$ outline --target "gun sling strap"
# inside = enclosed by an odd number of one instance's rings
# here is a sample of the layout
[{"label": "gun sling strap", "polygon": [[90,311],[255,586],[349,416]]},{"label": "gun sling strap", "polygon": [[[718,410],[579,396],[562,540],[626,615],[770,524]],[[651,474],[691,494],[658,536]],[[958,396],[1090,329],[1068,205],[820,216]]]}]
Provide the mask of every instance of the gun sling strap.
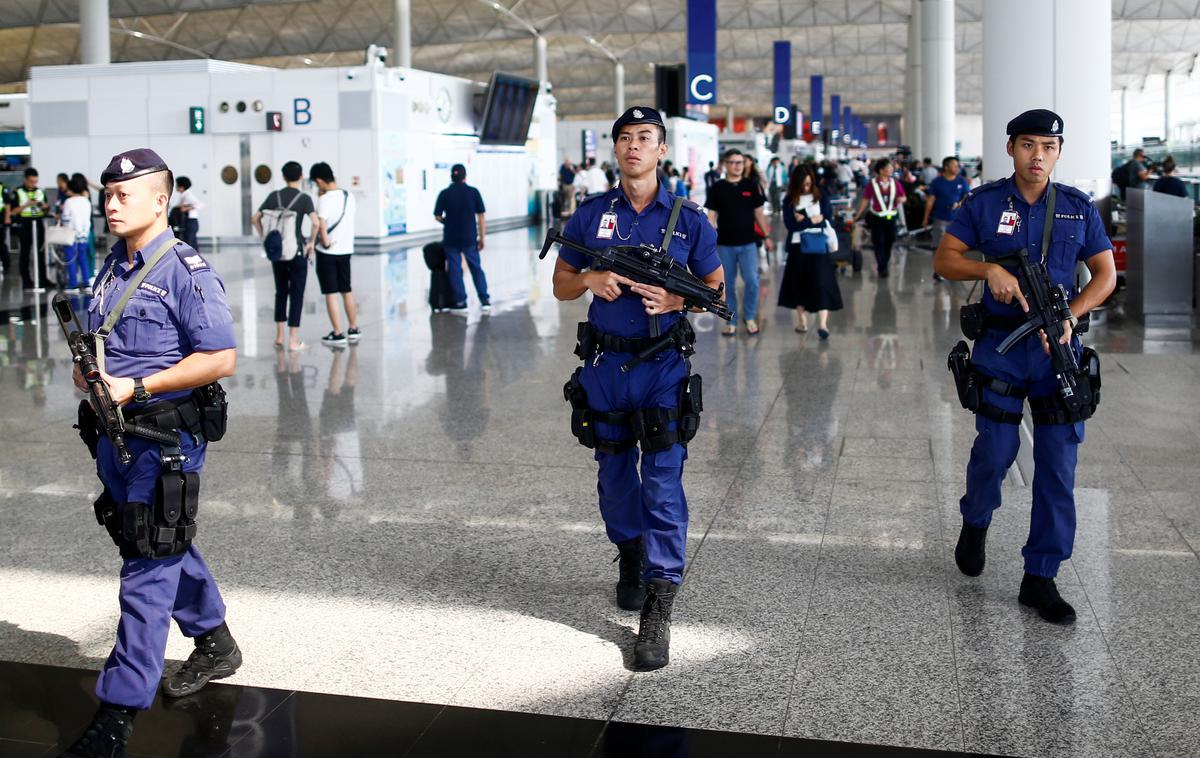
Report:
[{"label": "gun sling strap", "polygon": [[[674,232],[680,213],[683,204],[684,198],[677,196],[674,201],[670,215],[666,226],[663,240],[661,244],[661,249],[664,253],[668,252],[672,241]],[[659,315],[653,315],[649,317],[649,333],[652,338],[660,338],[662,335]]]},{"label": "gun sling strap", "polygon": [[128,302],[143,281],[164,256],[176,246],[184,243],[173,237],[166,241],[145,261],[143,266],[134,277],[115,306],[106,317],[101,327],[94,332],[97,362],[101,371],[105,371],[105,343],[123,312]]}]

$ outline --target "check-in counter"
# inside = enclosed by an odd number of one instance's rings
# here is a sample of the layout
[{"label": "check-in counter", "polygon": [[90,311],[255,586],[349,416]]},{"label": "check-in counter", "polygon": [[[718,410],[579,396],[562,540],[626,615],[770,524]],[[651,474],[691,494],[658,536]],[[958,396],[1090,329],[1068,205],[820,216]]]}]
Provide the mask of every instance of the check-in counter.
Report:
[{"label": "check-in counter", "polygon": [[1146,190],[1130,189],[1127,193],[1127,236],[1126,307],[1129,315],[1142,322],[1145,327],[1171,329],[1191,327],[1197,278],[1193,242],[1193,203],[1191,199]]}]

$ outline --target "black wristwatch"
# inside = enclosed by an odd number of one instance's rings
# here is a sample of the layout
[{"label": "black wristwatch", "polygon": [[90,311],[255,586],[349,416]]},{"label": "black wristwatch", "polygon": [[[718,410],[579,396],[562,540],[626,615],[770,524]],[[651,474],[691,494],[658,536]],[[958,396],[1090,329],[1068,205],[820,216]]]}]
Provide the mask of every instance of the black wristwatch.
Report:
[{"label": "black wristwatch", "polygon": [[151,394],[144,387],[142,378],[136,378],[134,381],[134,388],[133,399],[135,402],[142,403],[148,402],[151,398]]}]

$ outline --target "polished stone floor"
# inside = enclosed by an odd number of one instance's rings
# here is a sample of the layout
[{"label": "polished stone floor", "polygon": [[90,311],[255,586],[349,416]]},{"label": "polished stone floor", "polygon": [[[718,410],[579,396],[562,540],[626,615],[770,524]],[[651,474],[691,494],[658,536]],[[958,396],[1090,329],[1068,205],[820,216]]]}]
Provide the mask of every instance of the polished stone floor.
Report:
[{"label": "polished stone floor", "polygon": [[[764,304],[762,335],[721,338],[712,316],[699,316],[695,369],[705,377],[705,415],[684,474],[691,515],[688,573],[676,607],[671,666],[650,675],[628,669],[637,620],[612,602],[614,548],[605,540],[595,503],[595,463],[570,435],[560,387],[578,362],[570,352],[584,303],[558,303],[550,293],[551,262],[537,260],[538,230],[491,234],[484,256],[495,306],[491,314],[430,315],[420,251],[354,258],[364,337],[359,346],[333,351],[316,342],[329,329],[312,278],[302,333],[314,347],[298,355],[274,351],[270,268],[252,250],[228,249],[208,256],[225,280],[241,343],[238,374],[226,384],[232,401],[230,434],[208,452],[199,543],[221,584],[247,662],[232,682],[259,687],[708,730],[1010,755],[1200,755],[1200,409],[1198,340],[1151,340],[1116,309],[1090,339],[1103,356],[1104,400],[1079,455],[1077,552],[1058,577],[1080,618],[1070,629],[1049,626],[1016,603],[1032,471],[1013,470],[991,533],[986,574],[969,580],[952,563],[963,474],[973,435],[972,417],[959,407],[945,361],[968,288],[932,281],[929,251],[899,249],[890,280],[868,271],[841,279],[847,309],[832,316],[830,342],[792,332],[790,314]],[[71,425],[76,402],[63,340],[7,276],[0,298],[0,660],[97,669],[112,643],[119,559],[90,512],[99,485]],[[175,633],[167,651],[172,662],[186,657],[189,643]],[[775,286],[764,283],[763,303],[775,303]]]}]

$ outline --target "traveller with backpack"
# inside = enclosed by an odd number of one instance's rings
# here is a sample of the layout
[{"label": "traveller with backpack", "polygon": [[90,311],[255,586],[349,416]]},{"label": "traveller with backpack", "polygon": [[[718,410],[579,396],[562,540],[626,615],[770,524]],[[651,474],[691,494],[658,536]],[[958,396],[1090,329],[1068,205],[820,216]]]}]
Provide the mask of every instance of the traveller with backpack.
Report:
[{"label": "traveller with backpack", "polygon": [[[268,195],[252,219],[252,223],[263,240],[264,252],[272,266],[275,284],[274,320],[276,325],[275,347],[284,349],[284,325],[286,320],[289,334],[287,348],[294,351],[306,349],[307,345],[300,340],[299,328],[307,276],[307,266],[312,257],[321,222],[311,197],[300,189],[303,176],[302,166],[293,160],[283,164],[281,171],[287,186]],[[305,218],[310,221],[311,232],[307,240],[302,232]]]},{"label": "traveller with backpack", "polygon": [[1139,148],[1134,151],[1131,160],[1116,167],[1110,177],[1113,183],[1118,189],[1120,198],[1124,201],[1126,197],[1126,192],[1128,188],[1141,189],[1147,188],[1150,175],[1144,149]]}]

